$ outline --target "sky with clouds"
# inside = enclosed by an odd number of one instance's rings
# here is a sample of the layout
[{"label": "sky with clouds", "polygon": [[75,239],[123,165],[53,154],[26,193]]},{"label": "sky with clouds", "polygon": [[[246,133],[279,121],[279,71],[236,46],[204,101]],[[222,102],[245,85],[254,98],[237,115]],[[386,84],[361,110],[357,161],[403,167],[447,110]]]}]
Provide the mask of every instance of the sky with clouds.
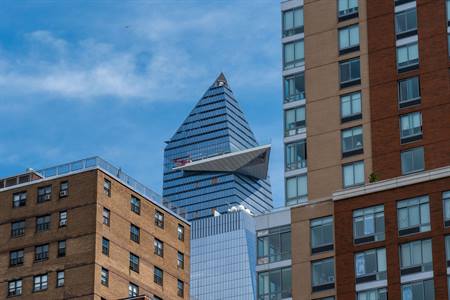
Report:
[{"label": "sky with clouds", "polygon": [[163,151],[164,145],[219,73],[223,71],[253,130],[260,141],[271,141],[273,146],[270,169],[275,207],[283,204],[283,171],[280,22],[279,2],[271,0],[224,0],[74,1],[15,1],[3,0],[0,12],[0,165],[0,177],[12,175],[31,167],[38,169],[98,154],[156,191],[161,193]]}]

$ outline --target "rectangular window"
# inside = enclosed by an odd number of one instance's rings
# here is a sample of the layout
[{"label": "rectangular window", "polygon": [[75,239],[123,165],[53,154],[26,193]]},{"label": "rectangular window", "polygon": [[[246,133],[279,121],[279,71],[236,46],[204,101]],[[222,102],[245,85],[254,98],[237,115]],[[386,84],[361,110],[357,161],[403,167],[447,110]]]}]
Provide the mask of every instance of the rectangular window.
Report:
[{"label": "rectangular window", "polygon": [[50,223],[51,219],[50,215],[44,215],[46,216],[41,216],[36,218],[36,232],[39,232],[46,231],[50,229]]},{"label": "rectangular window", "polygon": [[295,135],[301,133],[301,129],[305,128],[306,122],[305,117],[306,119],[305,112],[305,108],[306,107],[302,106],[301,107],[290,109],[285,111],[285,136],[290,136]]},{"label": "rectangular window", "polygon": [[322,252],[327,251],[333,250],[334,246],[333,245],[333,217],[331,216],[322,218],[314,219],[310,221],[311,246],[311,250],[313,254]]},{"label": "rectangular window", "polygon": [[15,208],[25,206],[26,204],[27,193],[25,192],[14,193],[13,196],[12,207]]},{"label": "rectangular window", "polygon": [[449,267],[450,267],[450,235],[446,235],[448,236],[445,236],[445,243],[446,259],[446,263],[447,261],[446,266]]},{"label": "rectangular window", "polygon": [[339,21],[341,21],[349,19],[358,16],[358,0],[338,0],[338,17]]},{"label": "rectangular window", "polygon": [[343,95],[340,97],[341,103],[341,121],[344,122],[360,119],[361,119],[362,115],[361,98],[361,93],[359,92]]},{"label": "rectangular window", "polygon": [[410,234],[429,231],[431,230],[430,220],[429,197],[427,196],[422,196],[414,198],[400,201],[397,202],[398,226],[399,232],[399,236],[409,235]]},{"label": "rectangular window", "polygon": [[301,176],[291,177],[286,179],[286,205],[288,206],[306,202],[308,193],[307,188],[307,176],[305,175],[299,175]]},{"label": "rectangular window", "polygon": [[155,212],[155,225],[158,227],[163,229],[164,227],[164,214],[160,212],[157,209]]},{"label": "rectangular window", "polygon": [[107,179],[104,179],[103,189],[105,194],[109,197],[111,196],[111,181]]},{"label": "rectangular window", "polygon": [[183,253],[178,251],[177,258],[177,268],[182,269],[184,269],[184,255]]},{"label": "rectangular window", "polygon": [[10,297],[22,295],[22,279],[16,279],[18,280],[9,281],[8,284],[8,297]]},{"label": "rectangular window", "polygon": [[67,224],[67,211],[63,211],[59,212],[59,227],[65,227]]},{"label": "rectangular window", "polygon": [[159,255],[157,256],[163,257],[164,255],[164,243],[161,241],[155,238],[154,241],[154,254]]},{"label": "rectangular window", "polygon": [[448,26],[450,26],[450,0],[447,0],[446,2],[447,12],[447,16]]},{"label": "rectangular window", "polygon": [[184,282],[180,280],[178,280],[177,285],[177,295],[180,297],[184,297]]},{"label": "rectangular window", "polygon": [[352,187],[354,186],[363,185],[365,181],[364,168],[364,162],[362,161],[359,161],[355,162],[343,165],[342,170],[343,168],[343,184],[344,188]]},{"label": "rectangular window", "polygon": [[67,197],[68,195],[69,184],[68,181],[65,181],[60,183],[60,190],[59,197],[62,198]]},{"label": "rectangular window", "polygon": [[23,236],[25,233],[25,220],[22,220],[18,221],[11,223],[11,237],[13,238]]},{"label": "rectangular window", "polygon": [[294,170],[304,168],[307,166],[307,155],[306,140],[300,140],[300,141],[292,143],[286,145],[286,171]]},{"label": "rectangular window", "polygon": [[24,260],[24,251],[22,248],[21,250],[17,250],[13,251],[10,252],[10,266],[18,266],[23,264]]},{"label": "rectangular window", "polygon": [[140,214],[140,200],[133,196],[132,195],[130,202],[131,207],[131,211],[137,214]]},{"label": "rectangular window", "polygon": [[51,185],[47,186],[38,188],[38,195],[37,202],[40,203],[45,202],[51,200],[52,186]]},{"label": "rectangular window", "polygon": [[413,105],[420,104],[421,100],[420,90],[419,77],[417,76],[398,81],[398,90],[399,104],[400,108],[402,108]]},{"label": "rectangular window", "polygon": [[342,88],[351,87],[349,86],[357,85],[361,83],[360,70],[360,61],[359,57],[354,59],[348,60],[347,61],[339,62],[339,66],[340,86]]},{"label": "rectangular window", "polygon": [[443,200],[444,216],[444,221],[445,227],[449,227],[450,225],[450,191],[446,191],[442,193]]},{"label": "rectangular window", "polygon": [[349,128],[349,129],[342,130],[341,136],[342,152],[343,157],[347,157],[349,156],[363,153],[363,130],[362,126],[358,126],[358,127]]},{"label": "rectangular window", "polygon": [[287,267],[285,268],[277,269],[258,273],[258,300],[275,299],[283,299],[292,297],[292,280],[291,267]]},{"label": "rectangular window", "polygon": [[57,285],[55,286],[59,287],[63,287],[64,285],[65,278],[65,274],[64,271],[58,271],[57,274]]},{"label": "rectangular window", "polygon": [[434,294],[435,296],[434,287],[434,280],[432,279],[422,281],[418,281],[401,285],[402,296],[402,300],[421,300],[425,299],[428,300],[434,300]]},{"label": "rectangular window", "polygon": [[335,285],[334,282],[335,278],[334,273],[334,259],[332,258],[312,262],[312,291],[315,292],[324,290],[329,289],[333,289]]},{"label": "rectangular window", "polygon": [[347,27],[340,28],[339,31],[339,52],[341,55],[344,54],[359,50],[359,26],[357,23],[356,25],[352,25]]},{"label": "rectangular window", "polygon": [[257,265],[276,262],[291,259],[291,230],[289,225],[269,229],[264,236],[261,236],[261,232],[258,232],[259,235],[257,239]]},{"label": "rectangular window", "polygon": [[397,39],[404,38],[410,36],[416,35],[417,33],[417,18],[416,7],[407,10],[401,11],[396,13],[395,17],[396,25],[396,31]]},{"label": "rectangular window", "polygon": [[62,257],[66,256],[66,240],[60,240],[62,241],[58,241],[58,251],[57,255],[58,257]]},{"label": "rectangular window", "polygon": [[101,284],[105,286],[108,286],[109,284],[109,273],[108,269],[102,267],[101,270]]},{"label": "rectangular window", "polygon": [[139,273],[139,256],[136,255],[130,252],[130,264],[129,269],[133,271]]},{"label": "rectangular window", "polygon": [[109,256],[110,241],[108,239],[104,238],[102,238],[102,252],[104,255]]},{"label": "rectangular window", "polygon": [[48,259],[48,253],[49,245],[47,244],[43,244],[45,245],[40,245],[35,247],[35,262],[43,261]]},{"label": "rectangular window", "polygon": [[135,242],[138,243],[140,242],[140,228],[132,224],[130,226],[130,239]]},{"label": "rectangular window", "polygon": [[285,37],[301,33],[304,31],[304,27],[303,8],[294,8],[296,9],[286,10],[288,11],[283,11],[283,37]]},{"label": "rectangular window", "polygon": [[381,241],[385,239],[384,207],[382,204],[378,206],[374,206],[353,211],[353,227],[354,243],[358,244],[377,241]]},{"label": "rectangular window", "polygon": [[48,275],[46,274],[42,274],[44,275],[38,275],[33,277],[33,292],[37,292],[45,290],[47,290],[48,284]]},{"label": "rectangular window", "polygon": [[430,271],[432,270],[432,249],[431,238],[426,240],[420,240],[407,243],[400,245],[400,259],[401,275],[407,275],[415,273]]},{"label": "rectangular window", "polygon": [[416,42],[402,46],[397,47],[397,69],[400,71],[407,71],[413,69],[414,69],[418,66],[419,62],[418,44],[419,43]]},{"label": "rectangular window", "polygon": [[380,248],[378,249],[372,249],[362,252],[355,254],[355,265],[356,283],[363,283],[373,281],[381,280],[385,280],[387,275],[386,258],[386,248]]},{"label": "rectangular window", "polygon": [[418,172],[424,170],[424,148],[422,147],[417,147],[419,148],[415,148],[407,150],[401,152],[401,158],[402,174],[405,175],[411,173]]},{"label": "rectangular window", "polygon": [[130,282],[129,285],[129,291],[128,296],[131,297],[135,297],[139,295],[139,287],[136,285]]},{"label": "rectangular window", "polygon": [[178,240],[183,241],[184,241],[184,226],[183,226],[179,224],[178,227],[177,232]]},{"label": "rectangular window", "polygon": [[290,69],[296,67],[298,67],[304,64],[304,42],[303,40],[300,40],[296,41],[284,44],[284,69]]},{"label": "rectangular window", "polygon": [[163,284],[163,270],[155,266],[154,269],[154,282],[162,286]]},{"label": "rectangular window", "polygon": [[357,293],[357,300],[386,300],[388,299],[387,292],[387,288],[377,288],[379,289],[374,289],[362,291]]},{"label": "rectangular window", "polygon": [[110,210],[105,208],[103,208],[103,224],[108,225],[106,226],[110,226]]},{"label": "rectangular window", "polygon": [[304,72],[293,75],[294,76],[285,77],[284,82],[284,102],[287,103],[299,100],[305,99],[306,96],[305,91],[305,83]]},{"label": "rectangular window", "polygon": [[414,112],[400,116],[400,131],[401,143],[406,143],[418,140],[422,138],[422,117],[421,112]]}]

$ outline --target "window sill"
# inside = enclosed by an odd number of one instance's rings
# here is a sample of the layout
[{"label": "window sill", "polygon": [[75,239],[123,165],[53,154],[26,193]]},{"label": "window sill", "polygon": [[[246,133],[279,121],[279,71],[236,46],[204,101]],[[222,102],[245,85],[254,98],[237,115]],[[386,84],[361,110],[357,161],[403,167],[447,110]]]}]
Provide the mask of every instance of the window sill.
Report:
[{"label": "window sill", "polygon": [[395,2],[395,6],[397,6],[407,3],[416,1],[414,0],[396,0]]},{"label": "window sill", "polygon": [[311,249],[311,254],[316,254],[324,252],[326,252],[334,250],[334,246],[335,245],[331,244],[329,245],[328,245],[317,247]]},{"label": "window sill", "polygon": [[402,73],[414,70],[419,68],[419,64],[418,63],[416,64],[403,67],[397,66],[398,70],[398,73]]},{"label": "window sill", "polygon": [[413,99],[405,101],[399,103],[399,108],[406,108],[412,106],[419,105],[421,102],[421,98],[415,98],[417,99]]},{"label": "window sill", "polygon": [[417,134],[419,135],[416,135],[404,138],[401,138],[401,144],[404,144],[413,142],[419,140],[421,140],[423,136],[422,134]]},{"label": "window sill", "polygon": [[359,79],[355,79],[357,80],[354,80],[346,82],[342,82],[340,83],[340,87],[341,89],[357,85],[361,84],[361,80]]},{"label": "window sill", "polygon": [[335,285],[334,283],[328,283],[330,284],[326,284],[318,286],[313,286],[312,288],[312,292],[317,292],[326,290],[330,289],[334,289]]},{"label": "window sill", "polygon": [[353,47],[346,48],[339,50],[339,55],[344,55],[350,53],[355,52],[360,50],[360,46],[358,44],[357,46],[353,46]]},{"label": "window sill", "polygon": [[362,119],[362,114],[360,113],[361,114],[350,115],[352,116],[342,117],[341,119],[341,123],[344,123],[356,120]]},{"label": "window sill", "polygon": [[359,12],[353,12],[355,13],[345,14],[347,15],[338,16],[338,22],[341,22],[355,18],[357,18],[359,16]]},{"label": "window sill", "polygon": [[415,30],[412,30],[396,34],[396,39],[398,40],[409,37],[417,35],[418,33],[417,29],[413,29]]},{"label": "window sill", "polygon": [[345,152],[342,153],[342,158],[346,158],[354,155],[363,154],[363,148],[359,148],[361,149],[357,149]]}]

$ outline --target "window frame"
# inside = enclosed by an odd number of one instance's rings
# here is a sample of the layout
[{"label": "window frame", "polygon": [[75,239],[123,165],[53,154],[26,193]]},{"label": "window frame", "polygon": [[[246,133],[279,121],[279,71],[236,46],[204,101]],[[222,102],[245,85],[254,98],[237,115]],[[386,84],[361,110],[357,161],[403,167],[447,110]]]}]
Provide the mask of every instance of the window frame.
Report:
[{"label": "window frame", "polygon": [[164,271],[160,268],[156,266],[154,266],[154,283],[159,284],[157,285],[163,286],[164,278]]},{"label": "window frame", "polygon": [[[347,60],[339,61],[339,80],[340,88],[342,89],[353,86],[362,84],[361,83],[361,66],[360,57],[355,57]],[[358,66],[358,70],[359,76],[357,77],[353,77],[352,74],[352,64],[357,62]],[[348,71],[349,79],[345,80],[343,80],[343,67],[348,65]]]},{"label": "window frame", "polygon": [[110,210],[107,208],[103,207],[102,216],[102,223],[107,226],[109,227],[110,225],[110,215],[111,217]]},{"label": "window frame", "polygon": [[177,237],[179,241],[184,241],[185,229],[183,225],[179,224],[178,223],[177,232]]},{"label": "window frame", "polygon": [[[396,47],[396,60],[397,70],[399,73],[409,71],[415,69],[419,67],[420,54],[419,53],[418,41],[417,41],[399,46]],[[407,54],[407,58],[408,58],[405,62],[401,63],[399,61],[399,51],[404,48],[406,48]],[[414,46],[414,44],[417,48],[417,58],[415,59],[410,59],[410,47]]]},{"label": "window frame", "polygon": [[[347,122],[360,119],[362,118],[362,95],[361,91],[357,91],[355,92],[349,93],[341,95],[340,96],[340,105],[341,123]],[[351,113],[347,115],[344,115],[344,101],[349,103],[350,105],[350,109]],[[354,102],[355,104],[358,100],[359,102],[359,112],[355,112],[356,110],[356,105],[354,108]],[[358,97],[354,98],[352,97],[355,96],[358,95]],[[346,99],[348,96],[348,100]]]},{"label": "window frame", "polygon": [[154,222],[156,226],[162,229],[164,229],[164,222],[165,220],[164,213],[160,212],[159,210],[155,209]]},{"label": "window frame", "polygon": [[[56,288],[59,288],[64,286],[65,282],[65,274],[64,270],[60,270],[62,271],[57,271],[56,276]],[[60,276],[62,273],[62,279]]]},{"label": "window frame", "polygon": [[104,237],[102,237],[102,254],[106,256],[109,256],[110,252],[110,240]]},{"label": "window frame", "polygon": [[[282,36],[283,38],[302,33],[304,32],[304,12],[303,7],[297,7],[282,11]],[[293,22],[292,20],[293,24],[294,24],[292,28],[286,29],[286,23],[285,18],[286,14],[292,12]],[[303,24],[297,25],[296,27],[295,22],[295,13],[296,9],[300,11],[301,19]]]},{"label": "window frame", "polygon": [[131,196],[130,203],[131,211],[137,214],[138,215],[140,215],[141,209],[141,200],[134,196]]},{"label": "window frame", "polygon": [[[304,46],[304,41],[303,39],[300,39],[289,42],[283,43],[283,70],[288,70],[303,66],[304,64],[305,59]],[[291,61],[286,61],[286,47],[290,45],[293,45],[293,60]],[[299,58],[296,57],[297,51],[297,47],[300,47],[301,50],[299,52],[303,53],[303,57],[299,57]]]},{"label": "window frame", "polygon": [[13,250],[9,252],[9,267],[11,267],[20,266],[24,264],[24,249],[16,249],[18,250]]},{"label": "window frame", "polygon": [[[347,26],[338,28],[338,42],[339,54],[342,55],[361,50],[360,49],[360,38],[359,23],[355,23]],[[356,44],[352,44],[351,41],[351,30],[353,29],[356,28],[357,30],[357,36],[358,40]],[[348,41],[348,45],[342,46],[342,35],[341,35],[345,30],[347,37]]]},{"label": "window frame", "polygon": [[[398,98],[399,108],[403,108],[420,104],[421,102],[421,93],[420,76],[418,75],[402,79],[397,81],[398,94]],[[401,99],[404,98],[402,92],[402,84],[406,84],[404,91],[405,90],[407,94],[408,92],[408,87],[407,83],[413,81],[413,80],[417,82],[418,97],[415,97],[407,99]]]},{"label": "window frame", "polygon": [[65,227],[67,226],[68,218],[68,211],[66,210],[64,210],[59,212],[59,222],[58,222],[60,229],[61,227]]},{"label": "window frame", "polygon": [[135,297],[139,295],[139,286],[131,282],[129,282],[128,296],[131,297]]},{"label": "window frame", "polygon": [[139,273],[140,257],[137,255],[131,252],[130,251],[129,258],[129,269],[134,272]]},{"label": "window frame", "polygon": [[[337,3],[337,14],[338,20],[339,22],[347,20],[358,17],[359,15],[359,5],[358,0],[356,0],[357,5],[356,6],[356,7],[349,8],[350,5],[349,4],[351,0],[338,0]],[[346,1],[347,3],[347,9],[343,10],[340,9],[340,5],[342,1]]]},{"label": "window frame", "polygon": [[[342,176],[343,188],[350,188],[364,185],[366,180],[365,177],[365,167],[364,160],[357,160],[359,161],[355,161],[348,163],[342,165]],[[345,184],[345,171],[347,167],[352,167],[353,180],[351,184]],[[356,182],[356,178],[355,174],[356,174],[355,170],[355,166],[361,164],[362,164],[362,170],[363,174],[362,175],[363,181],[361,182]]]},{"label": "window frame", "polygon": [[[431,221],[430,200],[428,195],[423,195],[415,197],[401,200],[397,201],[397,206],[396,204],[397,212],[397,218],[398,236],[406,236],[418,233],[426,232],[431,231]],[[400,225],[401,219],[400,215],[402,210],[407,212],[407,219],[408,225],[405,227]],[[411,219],[410,212],[414,210],[418,212],[418,216],[419,224],[411,224]],[[425,211],[422,210],[426,210],[428,215],[428,222],[422,223],[422,215]],[[427,216],[425,214],[424,218]]]},{"label": "window frame", "polygon": [[[355,245],[363,244],[372,242],[383,241],[385,240],[385,224],[384,205],[382,204],[353,210],[353,241]],[[371,220],[374,231],[373,233],[369,233],[359,236],[357,232],[357,226],[358,222],[357,219],[361,219],[363,226],[363,231],[366,232],[366,220]],[[382,218],[383,222],[383,227],[378,229],[377,218]]]},{"label": "window frame", "polygon": [[39,262],[44,261],[49,259],[49,244],[48,243],[44,244],[36,245],[35,248],[34,262]]},{"label": "window frame", "polygon": [[[444,227],[450,227],[450,190],[442,192],[443,208]],[[447,217],[447,208],[449,213]]]},{"label": "window frame", "polygon": [[[285,170],[290,171],[299,169],[303,169],[307,167],[307,143],[306,139],[302,139],[297,141],[285,144]],[[300,152],[304,157],[298,155]],[[291,160],[292,157],[292,162]]]},{"label": "window frame", "polygon": [[[335,287],[335,265],[334,258],[332,257],[331,257],[323,259],[317,260],[311,262],[311,282],[312,292],[317,292],[325,290],[332,289]],[[323,283],[314,283],[315,279],[314,272],[315,271],[314,267],[320,265],[325,264],[330,262],[332,262],[332,274],[329,276],[327,281]],[[332,277],[332,280],[330,280],[330,277]]]},{"label": "window frame", "polygon": [[[299,174],[299,175],[288,177],[285,180],[285,186],[286,200],[285,202],[286,206],[289,206],[301,203],[305,203],[308,199],[308,181],[307,174]],[[295,181],[295,186],[296,190],[295,197],[289,197],[288,189],[288,185],[291,179]],[[299,188],[303,186],[300,183],[299,185],[299,180],[305,180],[304,184],[306,188],[306,190],[304,194],[299,194]]]},{"label": "window frame", "polygon": [[37,188],[37,203],[43,203],[51,200],[52,196],[52,185],[45,185],[47,186],[42,186]]},{"label": "window frame", "polygon": [[164,242],[156,238],[154,238],[154,254],[161,257],[164,257]]},{"label": "window frame", "polygon": [[[44,273],[46,274],[42,274],[33,276],[33,293],[36,292],[44,291],[48,289],[48,273]],[[45,280],[45,281],[43,280],[44,278]],[[38,283],[37,281],[38,279]],[[38,289],[37,287],[38,285]]]},{"label": "window frame", "polygon": [[[374,281],[383,280],[387,279],[387,265],[386,250],[385,246],[380,248],[369,249],[361,252],[354,253],[355,278],[356,284],[365,283]],[[366,269],[367,264],[368,264],[366,259],[370,256],[368,255],[374,255],[375,259],[376,271],[374,272],[366,272],[364,269],[364,274],[357,275],[359,270],[360,264],[358,264],[358,258],[362,257],[364,261],[364,265],[363,268]],[[380,259],[383,260],[385,261],[380,261]],[[384,255],[384,259],[383,257],[382,253]]]},{"label": "window frame", "polygon": [[[362,124],[354,127],[345,128],[341,130],[341,150],[342,156],[343,158],[355,155],[362,154],[364,151],[364,132]],[[345,147],[346,146],[345,139],[351,139],[351,148],[346,150]],[[349,132],[352,134],[348,137],[344,137],[344,135]],[[360,139],[361,146],[356,146]],[[355,134],[355,131],[360,131],[359,135]]]},{"label": "window frame", "polygon": [[[311,219],[309,223],[310,223],[310,242],[311,254],[315,254],[330,251],[334,249],[334,219],[332,215],[328,216],[327,216]],[[318,228],[324,228],[322,227],[327,226],[330,225],[331,227],[331,242],[325,243],[318,245],[315,248],[313,245],[313,229]]]},{"label": "window frame", "polygon": [[[292,297],[292,268],[293,267],[289,266],[257,272],[257,300],[276,299],[283,299]],[[277,277],[280,285],[273,290],[271,285],[265,283],[272,277]],[[286,283],[284,275],[289,277],[290,279],[289,283]],[[268,280],[263,280],[267,278]]]},{"label": "window frame", "polygon": [[[420,172],[425,170],[425,157],[424,148],[425,147],[421,146],[420,147],[416,147],[407,149],[400,152],[401,163],[401,167],[402,175],[406,175],[415,173]],[[409,165],[413,166],[417,164],[418,162],[414,160],[414,152],[416,151],[420,151],[422,162],[422,167],[420,168],[411,168],[411,170],[406,170],[406,165],[405,167],[406,161],[403,160],[409,158],[405,156],[408,154],[413,156],[409,157],[412,159],[412,163]]]},{"label": "window frame", "polygon": [[[412,36],[417,35],[417,27],[418,23],[417,16],[417,10],[416,6],[395,13],[395,31],[397,40],[400,39]],[[414,28],[410,28],[404,31],[399,31],[399,22],[398,17],[402,16],[406,18],[404,20],[406,24],[406,27],[408,27],[408,14],[412,12],[413,11],[414,11],[415,21],[415,26]]]},{"label": "window frame", "polygon": [[23,289],[23,283],[22,278],[18,278],[20,279],[16,279],[8,281],[8,290],[7,297],[11,297],[18,296],[22,295]]},{"label": "window frame", "polygon": [[[306,97],[305,79],[305,75],[304,72],[299,72],[294,74],[287,76],[284,77],[283,95],[283,99],[284,103],[288,103],[296,101],[304,100]],[[299,90],[297,90],[297,86],[296,83],[299,83],[300,87],[303,86],[303,91]],[[296,93],[290,94],[291,91],[297,92],[298,91],[300,93]],[[291,88],[292,86],[293,84],[293,88]]]},{"label": "window frame", "polygon": [[[402,144],[413,142],[422,139],[423,135],[423,126],[422,113],[419,111],[416,111],[401,115],[400,116],[399,120],[400,124],[400,140]],[[403,120],[407,118],[408,124],[409,126],[413,126],[414,122],[414,116],[418,116],[420,124],[420,126],[418,127],[411,127],[406,129],[403,128]],[[407,130],[411,131],[411,133],[405,135],[404,132]],[[420,132],[413,132],[418,128]]]},{"label": "window frame", "polygon": [[[67,246],[67,241],[65,240],[59,240],[57,246],[57,257],[64,257],[66,256]],[[63,245],[64,245],[64,247],[60,246]]]},{"label": "window frame", "polygon": [[[23,220],[19,220],[12,222],[11,223],[11,235],[10,233],[11,238],[17,238],[25,235],[26,221],[25,219],[21,219]],[[16,226],[16,225],[20,225],[21,226]],[[15,228],[16,227],[18,228]]]},{"label": "window frame", "polygon": [[[267,230],[257,232],[256,251],[257,265],[261,265],[271,263],[273,263],[286,260],[291,259],[292,241],[291,232],[291,228],[288,224],[288,226],[282,226],[271,228]],[[283,243],[285,237],[288,237],[289,244]],[[270,249],[274,249],[277,250],[271,253]]]},{"label": "window frame", "polygon": [[109,270],[103,267],[101,267],[100,277],[101,281],[101,284],[107,287],[109,286]]},{"label": "window frame", "polygon": [[133,224],[130,224],[130,240],[134,242],[139,244],[140,242],[140,228],[137,226]]},{"label": "window frame", "polygon": [[[300,106],[288,109],[287,108],[284,112],[284,125],[285,137],[292,136],[299,134],[306,128],[306,108],[304,104]],[[294,116],[294,122],[288,123],[288,114],[289,112],[293,112]],[[303,119],[301,117],[303,113]],[[302,114],[301,112],[302,110],[303,112]]]},{"label": "window frame", "polygon": [[[46,215],[37,216],[36,218],[36,233],[50,230],[51,219],[51,215],[48,214]],[[40,221],[43,220],[42,222]]]},{"label": "window frame", "polygon": [[27,194],[26,190],[21,192],[17,192],[13,194],[12,204],[12,208],[17,208],[26,206]]},{"label": "window frame", "polygon": [[[400,244],[399,247],[399,255],[400,275],[402,276],[407,275],[424,272],[432,271],[433,269],[432,241],[430,237],[429,239],[415,240]],[[403,265],[406,263],[403,260],[403,247],[409,246],[409,259],[411,263],[414,260],[413,255],[413,245],[418,245],[416,244],[420,243],[420,260],[421,260],[420,264],[408,264],[407,266]],[[424,262],[424,242],[428,243],[430,252],[429,256],[432,260],[428,262]]]}]

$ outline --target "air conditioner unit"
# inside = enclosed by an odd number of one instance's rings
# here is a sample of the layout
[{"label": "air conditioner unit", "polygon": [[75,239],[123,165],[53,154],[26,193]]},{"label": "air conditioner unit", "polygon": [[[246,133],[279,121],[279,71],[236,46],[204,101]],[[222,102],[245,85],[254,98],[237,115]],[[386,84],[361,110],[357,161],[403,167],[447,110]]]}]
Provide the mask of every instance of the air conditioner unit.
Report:
[{"label": "air conditioner unit", "polygon": [[64,197],[68,196],[68,191],[67,190],[64,190],[60,191],[60,195],[59,193],[60,197]]},{"label": "air conditioner unit", "polygon": [[46,195],[45,194],[43,198],[45,199],[43,200],[50,200],[51,198],[51,194],[47,194]]},{"label": "air conditioner unit", "polygon": [[62,226],[66,226],[67,224],[67,220],[65,219],[61,220],[60,219],[59,225]]}]

